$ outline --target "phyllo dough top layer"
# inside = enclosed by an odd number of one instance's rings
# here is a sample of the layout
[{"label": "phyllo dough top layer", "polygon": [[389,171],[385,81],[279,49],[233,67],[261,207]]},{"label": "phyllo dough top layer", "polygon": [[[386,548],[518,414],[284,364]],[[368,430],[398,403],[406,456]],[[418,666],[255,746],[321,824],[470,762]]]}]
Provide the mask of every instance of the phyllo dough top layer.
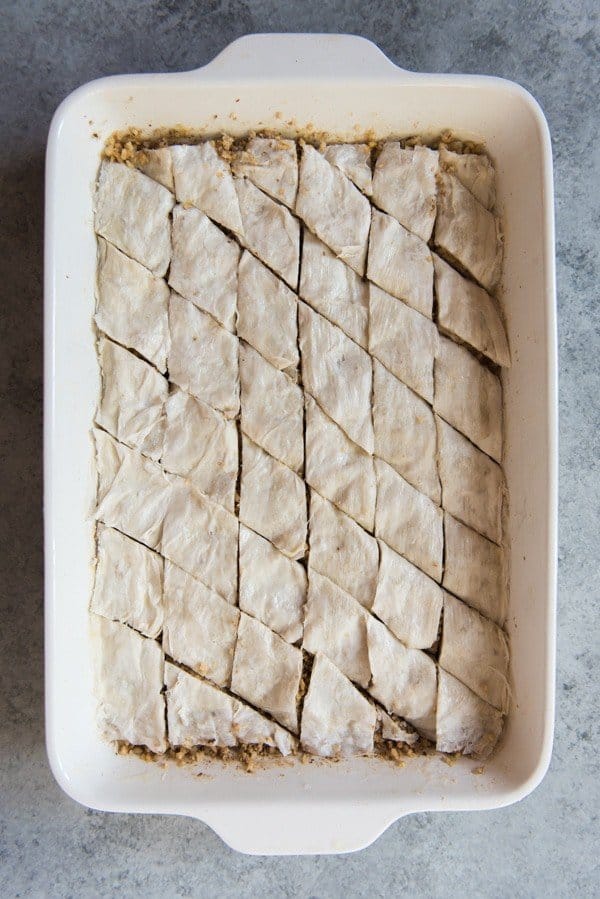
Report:
[{"label": "phyllo dough top layer", "polygon": [[501,368],[511,365],[507,331],[495,290],[501,276],[502,238],[496,211],[494,170],[488,157],[396,139],[324,145],[265,134],[142,149],[123,164],[101,163],[94,203],[98,253],[95,322],[100,375],[94,426],[97,480],[95,587],[91,598],[101,734],[107,739],[198,760],[200,747],[252,763],[259,756],[308,752],[328,758],[385,753],[396,759],[399,745],[431,740],[439,750],[486,757],[496,744],[509,703],[509,650],[505,631],[508,591],[504,538],[503,405]]}]

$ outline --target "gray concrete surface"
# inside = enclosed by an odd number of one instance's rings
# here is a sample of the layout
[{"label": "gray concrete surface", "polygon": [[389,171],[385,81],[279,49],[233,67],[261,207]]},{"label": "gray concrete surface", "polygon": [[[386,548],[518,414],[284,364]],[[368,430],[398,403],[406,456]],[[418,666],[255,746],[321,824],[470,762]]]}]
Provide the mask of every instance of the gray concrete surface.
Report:
[{"label": "gray concrete surface", "polygon": [[[0,260],[2,342],[0,423],[2,500],[0,523],[0,896],[84,896],[319,897],[366,896],[588,897],[600,895],[598,864],[600,783],[597,743],[600,736],[598,537],[600,532],[599,447],[600,345],[598,155],[599,36],[598,7],[594,0],[513,2],[358,2],[354,0],[275,2],[151,0],[2,1],[0,14],[2,224]],[[41,471],[43,158],[48,124],[58,102],[82,82],[109,73],[187,69],[204,63],[236,36],[255,31],[349,31],[371,37],[398,64],[420,71],[491,73],[519,81],[538,98],[550,121],[555,151],[560,350],[561,480],[558,717],[555,750],[550,772],[534,795],[513,808],[482,814],[421,815],[402,820],[366,851],[345,858],[251,859],[231,852],[203,824],[188,820],[108,815],[86,811],[61,794],[49,771],[43,746],[42,547]]]}]

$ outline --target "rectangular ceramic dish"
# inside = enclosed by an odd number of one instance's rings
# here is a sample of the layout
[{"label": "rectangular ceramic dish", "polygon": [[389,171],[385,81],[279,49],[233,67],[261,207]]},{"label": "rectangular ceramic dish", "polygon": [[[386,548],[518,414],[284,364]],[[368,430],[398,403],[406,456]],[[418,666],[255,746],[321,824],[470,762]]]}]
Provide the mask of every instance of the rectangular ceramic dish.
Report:
[{"label": "rectangular ceramic dish", "polygon": [[[189,73],[110,77],[83,86],[64,101],[52,121],[47,154],[45,322],[46,727],[48,753],[53,772],[64,790],[81,803],[102,810],[183,814],[205,820],[232,847],[250,853],[316,853],[349,851],[366,845],[401,815],[418,811],[484,809],[506,805],[527,795],[542,779],[550,759],[554,713],[557,414],[553,206],[550,138],[544,116],[533,98],[516,84],[489,77],[414,74],[395,67],[370,41],[345,35],[256,35],[237,40],[206,67]],[[438,758],[412,760],[403,769],[375,760],[361,759],[335,764],[283,765],[251,775],[214,764],[206,777],[193,777],[189,771],[172,766],[166,771],[133,758],[118,757],[99,739],[94,720],[87,610],[92,580],[94,473],[90,427],[99,393],[93,329],[95,257],[92,200],[101,147],[112,131],[136,125],[143,130],[180,124],[214,133],[285,127],[287,121],[351,141],[369,132],[376,137],[437,134],[447,127],[463,138],[483,141],[495,161],[506,242],[503,292],[513,363],[504,380],[506,411],[506,471],[510,495],[511,609],[507,624],[512,650],[513,704],[500,749],[477,777],[468,758],[449,768]]]}]

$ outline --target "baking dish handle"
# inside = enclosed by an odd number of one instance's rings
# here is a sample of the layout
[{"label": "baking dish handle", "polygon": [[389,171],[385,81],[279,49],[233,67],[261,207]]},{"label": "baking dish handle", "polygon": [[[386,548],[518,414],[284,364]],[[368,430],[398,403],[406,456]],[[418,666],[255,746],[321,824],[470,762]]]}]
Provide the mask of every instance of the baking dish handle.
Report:
[{"label": "baking dish handle", "polygon": [[320,80],[335,77],[345,76],[348,80],[359,79],[363,82],[371,77],[379,77],[402,73],[408,75],[414,74],[397,67],[373,42],[360,36],[344,34],[255,34],[244,36],[232,42],[213,60],[194,72],[218,81],[222,76],[235,76],[251,80],[307,78],[307,74]]},{"label": "baking dish handle", "polygon": [[337,854],[357,851],[373,843],[392,823],[421,807],[402,810],[388,806],[382,809],[377,803],[363,803],[353,806],[345,802],[324,802],[310,803],[299,802],[293,809],[286,803],[251,806],[244,804],[237,805],[234,812],[230,806],[214,808],[204,815],[190,815],[206,822],[231,849],[253,855],[298,855]]}]

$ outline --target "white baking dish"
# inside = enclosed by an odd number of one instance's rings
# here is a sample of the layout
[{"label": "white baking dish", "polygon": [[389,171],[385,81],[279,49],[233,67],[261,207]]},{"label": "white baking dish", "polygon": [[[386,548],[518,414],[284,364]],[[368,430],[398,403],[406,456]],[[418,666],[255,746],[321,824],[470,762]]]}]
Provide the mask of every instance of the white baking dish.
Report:
[{"label": "white baking dish", "polygon": [[[238,39],[205,68],[184,74],[110,77],[79,88],[61,105],[52,122],[47,155],[45,318],[46,726],[50,765],[63,790],[81,803],[103,810],[185,814],[205,821],[231,846],[250,853],[305,853],[349,851],[367,845],[398,817],[414,811],[484,809],[506,805],[527,795],[541,781],[550,760],[554,715],[557,413],[552,171],[550,141],[545,118],[533,98],[517,85],[496,78],[414,74],[395,67],[370,41],[345,35],[257,35]],[[338,764],[281,766],[251,775],[213,763],[209,776],[195,777],[186,769],[163,770],[135,759],[118,757],[99,740],[94,723],[87,608],[91,585],[93,468],[90,428],[97,398],[98,378],[91,323],[94,303],[95,243],[92,226],[92,191],[102,143],[117,128],[187,125],[210,132],[239,132],[262,127],[282,128],[286,120],[350,140],[369,130],[376,136],[438,133],[449,126],[461,137],[483,140],[495,160],[506,235],[504,294],[513,364],[504,380],[506,404],[506,469],[510,491],[511,609],[508,625],[512,650],[513,704],[501,748],[479,777],[473,774],[474,763],[466,759],[449,768],[437,758],[411,761],[402,769],[367,758]]]}]

